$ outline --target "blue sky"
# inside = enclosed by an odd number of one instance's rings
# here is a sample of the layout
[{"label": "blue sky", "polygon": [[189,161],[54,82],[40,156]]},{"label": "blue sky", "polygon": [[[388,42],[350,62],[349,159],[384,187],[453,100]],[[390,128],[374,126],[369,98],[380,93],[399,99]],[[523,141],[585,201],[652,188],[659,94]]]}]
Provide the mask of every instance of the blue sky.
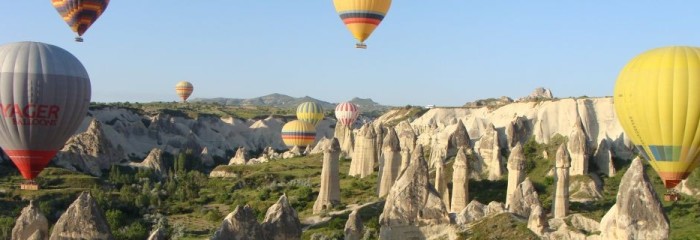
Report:
[{"label": "blue sky", "polygon": [[550,88],[556,96],[611,96],[615,80],[621,68],[634,56],[649,49],[671,45],[700,45],[700,1],[660,1],[656,0],[618,1],[566,1],[558,0],[516,1],[475,1],[453,0],[428,1],[396,0],[384,21],[367,42],[368,50],[355,49],[353,39],[336,14],[331,1],[306,0],[296,1],[283,0],[243,1],[225,0],[191,1],[180,0],[112,1],[105,13],[84,35],[85,43],[74,43],[72,33],[47,0],[4,1],[0,10],[0,44],[19,41],[40,41],[60,46],[77,56],[89,71],[93,88],[93,101],[107,102],[120,101],[140,102],[161,101],[178,101],[173,85],[181,80],[188,80],[196,86],[192,98],[226,97],[247,98],[277,93],[299,97],[307,95],[331,102],[341,102],[356,96],[395,106],[432,104],[455,106],[478,99],[503,96],[516,98],[527,95],[538,86]]}]

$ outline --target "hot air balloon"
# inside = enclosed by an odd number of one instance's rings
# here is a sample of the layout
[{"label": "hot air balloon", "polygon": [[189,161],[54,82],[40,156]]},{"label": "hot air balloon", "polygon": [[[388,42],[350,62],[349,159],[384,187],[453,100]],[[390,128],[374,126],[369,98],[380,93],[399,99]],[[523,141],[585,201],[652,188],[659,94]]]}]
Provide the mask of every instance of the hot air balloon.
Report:
[{"label": "hot air balloon", "polygon": [[385,17],[391,5],[391,0],[333,0],[335,8],[341,19],[357,41],[356,47],[359,48],[366,49],[365,41],[372,33]]},{"label": "hot air balloon", "polygon": [[[642,155],[659,175],[667,189],[671,189],[688,176],[700,163],[700,48],[680,46],[675,46],[655,49],[642,53],[630,61],[622,70],[615,85],[614,96],[615,109],[619,120],[624,130],[639,150]],[[677,199],[677,194],[671,191],[665,196],[667,200]]]},{"label": "hot air balloon", "polygon": [[281,133],[282,139],[285,144],[290,148],[295,146],[302,147],[302,148],[313,144],[316,136],[315,127],[311,124],[307,122],[298,120],[294,120],[287,123],[283,126]]},{"label": "hot air balloon", "polygon": [[78,36],[74,39],[78,42],[83,42],[82,36],[88,29],[100,16],[105,10],[109,4],[109,0],[52,0],[52,4],[61,16],[63,19]]},{"label": "hot air balloon", "polygon": [[32,181],[44,168],[80,125],[87,113],[91,95],[91,86],[88,74],[79,60],[67,51],[52,45],[35,42],[20,42],[0,46],[0,146],[15,164],[24,178],[30,181],[21,188],[38,189],[37,185]]},{"label": "hot air balloon", "polygon": [[335,109],[335,115],[338,121],[342,124],[346,126],[352,126],[352,125],[357,118],[359,114],[359,112],[356,105],[350,102],[345,102],[338,104]]},{"label": "hot air balloon", "polygon": [[177,83],[175,88],[177,95],[184,101],[182,102],[186,102],[186,101],[192,93],[193,91],[193,86],[190,82],[184,81],[182,81]]},{"label": "hot air balloon", "polygon": [[313,102],[304,102],[298,106],[296,114],[298,119],[312,124],[315,127],[324,117],[323,109],[317,103]]}]

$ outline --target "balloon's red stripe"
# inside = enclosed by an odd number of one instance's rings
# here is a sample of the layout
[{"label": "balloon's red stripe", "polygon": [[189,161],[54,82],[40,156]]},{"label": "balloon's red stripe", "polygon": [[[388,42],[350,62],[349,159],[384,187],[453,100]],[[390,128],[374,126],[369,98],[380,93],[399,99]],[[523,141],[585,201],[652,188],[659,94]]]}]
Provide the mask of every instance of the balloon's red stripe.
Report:
[{"label": "balloon's red stripe", "polygon": [[6,154],[8,155],[20,171],[24,178],[30,180],[34,179],[48,164],[52,158],[56,155],[57,151],[55,150],[9,150],[5,149]]}]

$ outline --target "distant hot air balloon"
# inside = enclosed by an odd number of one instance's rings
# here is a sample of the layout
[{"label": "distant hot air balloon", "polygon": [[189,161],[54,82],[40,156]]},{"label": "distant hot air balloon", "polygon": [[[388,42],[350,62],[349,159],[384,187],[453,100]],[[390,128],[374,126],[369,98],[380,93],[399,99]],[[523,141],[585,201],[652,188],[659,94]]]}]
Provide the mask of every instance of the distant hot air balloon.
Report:
[{"label": "distant hot air balloon", "polygon": [[182,82],[177,83],[175,88],[176,90],[177,95],[184,101],[182,102],[186,102],[186,101],[192,93],[193,91],[193,86],[190,82],[184,81],[180,81]]},{"label": "distant hot air balloon", "polygon": [[339,123],[341,123],[346,126],[352,126],[352,125],[357,118],[359,114],[359,112],[356,105],[350,102],[345,102],[338,104],[335,109],[335,115]]},{"label": "distant hot air balloon", "polygon": [[392,0],[333,0],[335,8],[341,19],[357,41],[356,47],[364,49],[366,48],[365,41],[382,21],[386,15],[390,7]]},{"label": "distant hot air balloon", "polygon": [[298,106],[296,114],[298,119],[312,124],[315,127],[324,117],[323,109],[317,103],[313,102],[304,102]]},{"label": "distant hot air balloon", "polygon": [[291,148],[295,146],[302,147],[310,146],[314,143],[316,135],[315,127],[311,124],[307,122],[298,120],[294,120],[287,123],[283,126],[281,134],[284,144]]},{"label": "distant hot air balloon", "polygon": [[655,49],[642,53],[630,61],[621,72],[617,80],[614,92],[614,100],[617,116],[623,128],[644,157],[659,175],[667,189],[673,188],[690,174],[700,163],[700,48],[680,46],[674,46]]},{"label": "distant hot air balloon", "polygon": [[52,0],[52,4],[64,20],[77,35],[76,41],[81,42],[83,41],[82,36],[88,29],[100,16],[105,10],[109,4],[109,0]]},{"label": "distant hot air balloon", "polygon": [[78,59],[64,49],[48,44],[33,42],[20,42],[0,46],[0,146],[11,159],[18,168],[23,177],[28,180],[34,179],[45,167],[58,151],[75,132],[86,116],[91,96],[91,86],[88,73]]}]

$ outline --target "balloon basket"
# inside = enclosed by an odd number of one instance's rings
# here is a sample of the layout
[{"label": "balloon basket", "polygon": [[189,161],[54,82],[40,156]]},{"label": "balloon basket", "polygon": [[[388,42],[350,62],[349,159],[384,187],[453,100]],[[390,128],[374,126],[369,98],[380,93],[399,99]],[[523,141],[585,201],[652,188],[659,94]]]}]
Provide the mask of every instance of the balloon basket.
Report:
[{"label": "balloon basket", "polygon": [[83,38],[81,37],[76,37],[75,40],[77,42],[83,42]]},{"label": "balloon basket", "polygon": [[22,190],[26,190],[35,191],[39,190],[39,186],[36,182],[32,181],[28,182],[25,182],[20,184],[20,189]]},{"label": "balloon basket", "polygon": [[356,48],[361,49],[367,49],[367,45],[363,43],[357,43],[356,46]]},{"label": "balloon basket", "polygon": [[668,192],[664,194],[664,201],[669,202],[675,202],[679,200],[680,200],[680,194],[676,192]]}]

